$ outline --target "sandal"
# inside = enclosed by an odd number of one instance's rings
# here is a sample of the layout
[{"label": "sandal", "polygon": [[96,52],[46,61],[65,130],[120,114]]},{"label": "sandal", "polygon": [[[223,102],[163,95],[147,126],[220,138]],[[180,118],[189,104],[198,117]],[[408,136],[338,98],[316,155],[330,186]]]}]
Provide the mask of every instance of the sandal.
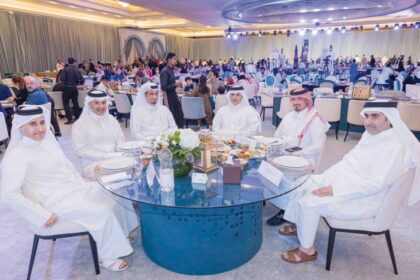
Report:
[{"label": "sandal", "polygon": [[282,228],[281,226],[280,229],[278,231],[280,234],[290,236],[295,236],[297,235],[297,231],[296,224],[288,223],[289,224],[284,224]]},{"label": "sandal", "polygon": [[128,268],[128,264],[126,261],[119,259],[112,259],[114,260],[100,261],[100,266],[111,271],[116,271],[116,272],[125,270]]},{"label": "sandal", "polygon": [[[282,259],[287,262],[295,264],[307,262],[315,260],[317,257],[317,251],[315,251],[315,253],[311,255],[309,255],[305,253],[298,248],[292,250],[290,250],[282,254]],[[298,256],[300,260],[297,259]]]}]

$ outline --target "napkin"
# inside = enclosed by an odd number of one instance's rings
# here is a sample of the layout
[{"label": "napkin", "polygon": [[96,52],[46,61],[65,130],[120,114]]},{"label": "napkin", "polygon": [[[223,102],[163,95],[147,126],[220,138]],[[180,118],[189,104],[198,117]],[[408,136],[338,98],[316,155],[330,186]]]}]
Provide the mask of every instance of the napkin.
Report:
[{"label": "napkin", "polygon": [[125,172],[120,172],[115,174],[105,175],[100,177],[101,182],[104,184],[121,181],[126,180],[132,179],[130,178],[132,177]]}]

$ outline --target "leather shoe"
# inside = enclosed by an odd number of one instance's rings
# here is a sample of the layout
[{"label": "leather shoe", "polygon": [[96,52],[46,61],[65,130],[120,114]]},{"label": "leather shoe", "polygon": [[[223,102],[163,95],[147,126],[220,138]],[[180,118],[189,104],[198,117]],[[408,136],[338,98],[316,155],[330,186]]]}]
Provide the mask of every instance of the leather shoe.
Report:
[{"label": "leather shoe", "polygon": [[280,210],[277,214],[267,220],[267,224],[271,226],[278,226],[284,223],[286,221],[283,218],[284,212],[285,212],[284,210]]}]

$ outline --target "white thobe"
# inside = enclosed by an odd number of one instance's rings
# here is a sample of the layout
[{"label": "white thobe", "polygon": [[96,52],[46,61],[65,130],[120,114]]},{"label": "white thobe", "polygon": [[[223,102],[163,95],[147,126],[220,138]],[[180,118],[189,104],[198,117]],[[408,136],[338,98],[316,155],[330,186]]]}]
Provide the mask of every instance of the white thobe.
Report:
[{"label": "white thobe", "polygon": [[21,216],[37,227],[42,227],[54,212],[58,221],[70,221],[81,225],[87,229],[97,243],[98,253],[101,260],[110,260],[131,254],[133,250],[127,238],[130,232],[138,226],[138,221],[131,204],[121,204],[114,200],[111,194],[102,189],[97,183],[89,183],[84,181],[65,157],[62,151],[48,145],[42,141],[37,141],[24,137],[10,153],[8,159],[7,174],[1,174],[1,194],[3,201],[9,205]]},{"label": "white thobe", "polygon": [[221,108],[219,110],[216,114],[213,121],[213,130],[216,134],[226,136],[233,136],[237,135],[250,136],[256,135],[260,131],[261,125],[261,121],[260,117],[258,113],[255,109],[250,106],[233,106],[229,105]]},{"label": "white thobe", "polygon": [[102,83],[99,83],[96,87],[96,89],[107,93],[109,95],[107,96],[114,97],[115,95],[115,94],[112,89],[108,86],[107,86],[101,82]]},{"label": "white thobe", "polygon": [[143,141],[148,141],[153,139],[160,135],[163,132],[170,129],[177,129],[177,126],[175,122],[172,114],[167,107],[158,104],[153,106],[147,103],[145,103],[134,110],[131,117],[131,121],[130,125],[132,138]]},{"label": "white thobe", "polygon": [[376,83],[379,84],[386,84],[386,81],[390,79],[389,75],[393,74],[393,70],[392,69],[388,67],[384,67],[378,78]]},{"label": "white thobe", "polygon": [[[314,171],[319,165],[324,147],[326,142],[325,123],[318,117],[311,122],[299,144],[299,136],[306,125],[312,114],[310,114],[307,108],[299,112],[294,111],[285,115],[275,133],[273,137],[282,139],[285,143],[286,147],[300,146],[302,150],[294,152],[291,154],[305,157],[312,165]],[[272,203],[281,209],[285,209],[289,200],[290,194],[288,194],[271,200]]]},{"label": "white thobe", "polygon": [[94,175],[94,169],[97,164],[104,159],[122,155],[115,152],[118,144],[124,142],[125,138],[118,121],[113,117],[109,115],[103,116],[99,116],[93,113],[80,117],[74,124],[72,130],[72,143],[73,147],[80,159],[83,170],[83,176],[92,180],[95,180]]},{"label": "white thobe", "polygon": [[[286,208],[284,219],[297,224],[299,242],[303,248],[309,248],[313,246],[320,216],[341,219],[358,219],[374,217],[377,213],[383,199],[390,186],[400,178],[410,167],[410,155],[398,136],[392,128],[375,135],[371,135],[365,132],[357,146],[344,156],[342,160],[330,168],[321,175],[314,175],[302,186],[294,191]],[[332,186],[333,196],[319,197],[312,194],[313,190],[324,186]]]}]

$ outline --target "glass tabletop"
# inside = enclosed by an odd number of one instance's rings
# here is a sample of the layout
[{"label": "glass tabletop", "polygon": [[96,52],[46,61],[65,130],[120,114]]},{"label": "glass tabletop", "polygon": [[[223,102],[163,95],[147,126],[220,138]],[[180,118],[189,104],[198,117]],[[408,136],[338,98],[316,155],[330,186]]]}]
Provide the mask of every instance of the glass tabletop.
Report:
[{"label": "glass tabletop", "polygon": [[[162,191],[156,177],[150,187],[147,182],[145,170],[137,181],[129,179],[122,181],[103,183],[101,178],[111,173],[104,173],[98,165],[95,170],[95,175],[99,184],[107,190],[116,195],[129,200],[136,202],[169,207],[182,208],[206,208],[235,206],[253,203],[260,202],[281,196],[286,194],[301,186],[309,177],[309,172],[298,178],[292,178],[283,176],[279,186],[275,185],[263,177],[258,172],[258,168],[261,163],[261,160],[250,160],[247,166],[245,166],[241,174],[241,184],[223,184],[223,167],[207,174],[209,178],[207,184],[192,184],[191,174],[185,177],[179,178],[175,178],[175,186],[173,191]],[[192,173],[202,173],[193,169]]]}]

